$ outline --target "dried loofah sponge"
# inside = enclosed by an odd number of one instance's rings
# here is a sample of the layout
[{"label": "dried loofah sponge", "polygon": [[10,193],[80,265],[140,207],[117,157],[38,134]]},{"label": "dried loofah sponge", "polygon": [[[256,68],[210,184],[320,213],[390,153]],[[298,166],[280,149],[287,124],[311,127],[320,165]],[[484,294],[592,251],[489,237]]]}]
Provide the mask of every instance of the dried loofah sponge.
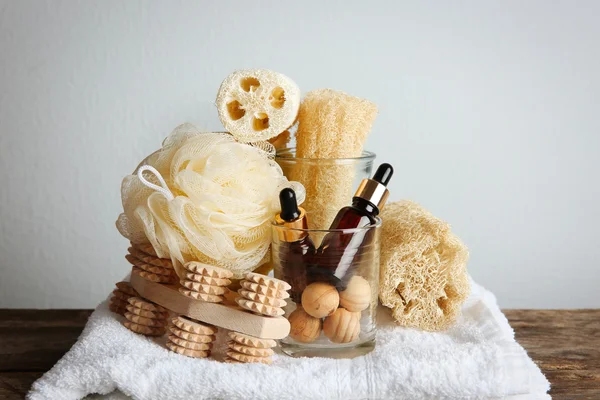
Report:
[{"label": "dried loofah sponge", "polygon": [[309,158],[344,158],[360,156],[365,142],[377,113],[377,106],[372,102],[337,91],[330,89],[319,89],[307,93],[300,106],[298,115],[299,125],[296,133],[298,157]]},{"label": "dried loofah sponge", "polygon": [[270,139],[282,133],[293,125],[297,116],[300,100],[300,89],[291,79],[282,74],[268,70],[256,69],[234,71],[221,84],[216,101],[219,116],[224,127],[240,142],[255,142]]},{"label": "dried loofah sponge", "polygon": [[[296,157],[301,158],[310,158],[327,159],[360,157],[366,140],[377,114],[376,104],[363,99],[330,89],[321,89],[308,92],[300,105],[298,116],[298,128],[296,134]],[[333,162],[298,164],[290,174],[305,186],[307,193],[307,200],[303,207],[309,212],[312,229],[327,229],[340,208],[349,204],[355,189],[354,184],[356,163],[351,162],[343,163]]]},{"label": "dried loofah sponge", "polygon": [[437,218],[417,204],[409,201],[400,201],[385,205],[381,217],[384,222],[382,227],[381,256],[380,283],[379,296],[383,305],[392,309],[392,315],[400,325],[431,331],[437,331],[447,329],[455,322],[460,312],[460,308],[470,293],[470,287],[466,266],[468,258],[468,250],[457,236],[452,233],[448,224]]}]

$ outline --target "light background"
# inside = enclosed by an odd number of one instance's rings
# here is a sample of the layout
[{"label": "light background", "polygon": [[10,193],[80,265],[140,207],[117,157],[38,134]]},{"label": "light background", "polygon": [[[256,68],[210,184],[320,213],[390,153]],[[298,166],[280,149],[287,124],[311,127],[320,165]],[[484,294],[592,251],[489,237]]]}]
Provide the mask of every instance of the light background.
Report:
[{"label": "light background", "polygon": [[129,269],[123,257],[128,244],[113,227],[120,210],[120,181],[177,125],[188,120],[208,130],[221,129],[213,103],[220,81],[232,70],[253,67],[274,69],[292,77],[304,91],[330,86],[378,103],[380,112],[367,147],[378,154],[378,160],[394,163],[397,173],[391,186],[392,200],[409,197],[449,222],[471,250],[470,274],[498,296],[501,307],[538,308],[600,307],[599,190],[600,132],[600,1],[417,2],[385,1],[95,1],[0,1],[0,307],[91,308],[104,298]]}]

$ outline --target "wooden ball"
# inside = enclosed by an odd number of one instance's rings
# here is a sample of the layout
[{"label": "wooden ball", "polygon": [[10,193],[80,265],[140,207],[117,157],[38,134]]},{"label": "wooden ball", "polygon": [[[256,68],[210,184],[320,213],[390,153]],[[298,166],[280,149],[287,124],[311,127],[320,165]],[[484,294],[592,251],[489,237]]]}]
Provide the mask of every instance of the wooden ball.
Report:
[{"label": "wooden ball", "polygon": [[323,332],[333,343],[348,343],[357,339],[360,333],[360,312],[350,312],[343,308],[338,308],[333,314],[326,318],[323,324]]},{"label": "wooden ball", "polygon": [[289,336],[298,342],[307,343],[313,342],[315,340],[319,337],[322,327],[322,323],[321,319],[310,316],[305,310],[300,307],[298,307],[295,311],[290,314],[288,318],[291,328]]},{"label": "wooden ball", "polygon": [[326,317],[334,313],[339,305],[339,295],[336,288],[332,285],[321,282],[316,282],[307,286],[303,291],[301,300],[302,306],[307,313],[313,317],[318,318]]},{"label": "wooden ball", "polygon": [[362,277],[355,275],[349,281],[345,290],[340,293],[340,306],[351,312],[359,312],[368,308],[371,301],[371,288],[369,282]]}]

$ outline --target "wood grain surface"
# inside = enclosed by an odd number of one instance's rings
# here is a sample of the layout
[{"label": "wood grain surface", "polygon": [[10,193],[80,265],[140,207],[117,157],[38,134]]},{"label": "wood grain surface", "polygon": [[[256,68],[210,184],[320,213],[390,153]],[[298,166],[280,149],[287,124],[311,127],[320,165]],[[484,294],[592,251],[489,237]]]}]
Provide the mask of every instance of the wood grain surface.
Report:
[{"label": "wood grain surface", "polygon": [[592,310],[503,310],[515,332],[515,337],[541,369],[551,384],[551,394],[553,399],[593,399],[600,400],[600,309]]},{"label": "wood grain surface", "polygon": [[[551,382],[553,399],[600,399],[600,309],[594,310],[503,310],[515,330],[517,339],[525,348]],[[73,344],[82,330],[91,310],[0,310],[0,400],[11,399],[23,399],[33,382],[52,366]]]},{"label": "wood grain surface", "polygon": [[0,310],[0,400],[11,399],[23,399],[31,384],[53,365],[75,342],[82,330],[92,310]]}]

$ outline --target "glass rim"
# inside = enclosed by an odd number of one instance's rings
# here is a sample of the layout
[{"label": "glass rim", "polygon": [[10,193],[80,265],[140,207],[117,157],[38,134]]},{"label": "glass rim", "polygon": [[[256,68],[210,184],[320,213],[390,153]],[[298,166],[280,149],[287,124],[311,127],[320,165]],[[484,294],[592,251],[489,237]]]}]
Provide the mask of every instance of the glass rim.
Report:
[{"label": "glass rim", "polygon": [[288,231],[302,232],[311,233],[311,232],[318,233],[331,233],[329,232],[338,233],[342,233],[344,234],[362,232],[382,227],[382,220],[379,216],[375,216],[376,222],[377,223],[368,225],[363,227],[342,229],[344,228],[334,229],[315,229],[307,228],[309,229],[295,228],[287,227],[279,224],[278,225],[276,221],[272,221],[272,227],[282,229]]},{"label": "glass rim", "polygon": [[[350,162],[355,161],[369,160],[373,161],[376,157],[376,155],[374,152],[363,150],[360,156],[356,157],[329,158],[298,157],[295,156],[296,147],[287,147],[276,151],[275,158],[279,160],[300,160],[312,162],[342,162],[346,161]],[[294,152],[294,156],[287,156],[281,154],[286,152],[289,153],[292,151]]]}]

